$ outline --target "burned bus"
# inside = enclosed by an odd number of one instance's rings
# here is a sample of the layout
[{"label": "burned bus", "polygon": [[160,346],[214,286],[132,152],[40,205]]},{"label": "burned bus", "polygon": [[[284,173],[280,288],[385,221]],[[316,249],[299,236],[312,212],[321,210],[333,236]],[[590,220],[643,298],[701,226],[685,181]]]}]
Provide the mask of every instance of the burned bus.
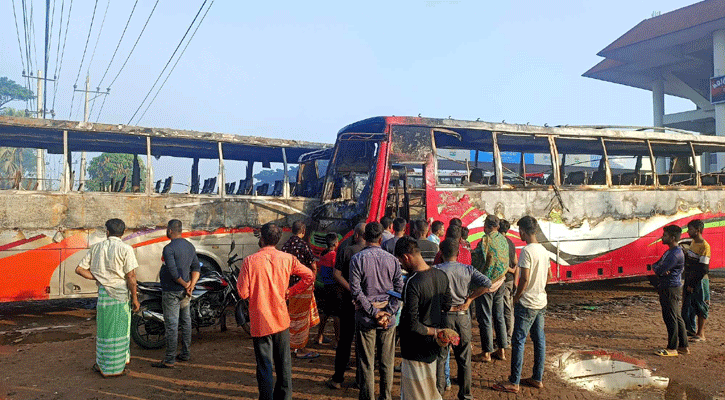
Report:
[{"label": "burned bus", "polygon": [[666,250],[659,240],[665,224],[684,226],[697,217],[705,222],[705,236],[712,248],[712,268],[722,267],[723,234],[725,229],[725,173],[719,163],[725,161],[725,138],[655,128],[577,127],[548,127],[413,117],[376,117],[353,123],[339,131],[322,189],[320,206],[314,211],[314,237],[320,239],[328,230],[347,235],[357,222],[379,220],[385,215],[407,219],[440,220],[446,223],[452,218],[460,218],[470,230],[469,240],[475,243],[483,236],[483,220],[488,213],[511,221],[513,227],[509,234],[518,246],[523,245],[516,232],[515,222],[524,215],[531,215],[540,222],[538,239],[550,252],[552,272],[556,282],[567,282],[651,275],[651,265]]},{"label": "burned bus", "polygon": [[[5,117],[0,117],[0,150],[3,156],[0,171],[0,200],[3,204],[0,222],[0,274],[5,278],[0,290],[0,301],[96,296],[95,283],[81,278],[73,272],[90,245],[105,239],[104,222],[110,218],[121,218],[128,225],[123,240],[134,248],[140,267],[137,273],[139,281],[158,281],[162,248],[167,242],[165,227],[168,219],[180,219],[184,225],[183,236],[193,243],[205,268],[224,269],[232,240],[240,257],[255,252],[258,248],[254,230],[266,222],[275,222],[287,228],[295,220],[308,218],[319,203],[318,190],[322,177],[316,174],[330,144],[168,129]],[[299,163],[300,156],[316,152],[317,156]]]}]

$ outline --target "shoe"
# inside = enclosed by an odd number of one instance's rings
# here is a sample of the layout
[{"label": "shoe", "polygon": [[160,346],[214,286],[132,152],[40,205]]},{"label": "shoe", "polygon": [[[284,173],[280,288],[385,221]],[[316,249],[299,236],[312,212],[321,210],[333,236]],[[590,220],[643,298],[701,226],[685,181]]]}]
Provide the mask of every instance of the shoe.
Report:
[{"label": "shoe", "polygon": [[172,364],[167,364],[162,361],[158,361],[160,362],[152,363],[151,366],[155,368],[169,369],[173,369],[176,367]]},{"label": "shoe", "polygon": [[341,383],[336,382],[331,379],[333,378],[331,378],[326,381],[325,382],[325,386],[329,388],[334,390],[341,389]]},{"label": "shoe", "polygon": [[295,357],[298,359],[314,359],[319,357],[320,355],[321,354],[311,351],[307,353],[302,355],[298,354],[300,353],[295,353]]},{"label": "shoe", "polygon": [[190,357],[182,357],[181,355],[177,355],[176,358],[177,361],[186,362],[190,360]]}]

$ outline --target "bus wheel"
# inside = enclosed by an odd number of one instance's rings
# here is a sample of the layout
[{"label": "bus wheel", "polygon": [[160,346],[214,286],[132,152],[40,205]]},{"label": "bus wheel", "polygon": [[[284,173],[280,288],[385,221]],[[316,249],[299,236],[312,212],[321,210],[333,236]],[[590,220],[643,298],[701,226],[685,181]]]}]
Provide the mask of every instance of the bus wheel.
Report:
[{"label": "bus wheel", "polygon": [[[145,318],[139,313],[134,313],[131,319],[131,328],[130,333],[133,340],[141,347],[147,349],[158,349],[165,347],[165,330],[164,323],[150,318]],[[146,306],[149,311],[163,314],[163,310],[160,303],[151,303]]]}]

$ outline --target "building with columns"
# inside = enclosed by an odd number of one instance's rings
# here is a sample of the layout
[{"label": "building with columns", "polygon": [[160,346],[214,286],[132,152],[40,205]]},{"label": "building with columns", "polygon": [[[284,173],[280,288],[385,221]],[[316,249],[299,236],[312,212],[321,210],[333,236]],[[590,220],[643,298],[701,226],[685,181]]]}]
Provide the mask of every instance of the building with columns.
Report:
[{"label": "building with columns", "polygon": [[[582,75],[583,76],[652,91],[653,105],[653,126],[687,130],[709,135],[725,136],[725,81],[716,78],[725,76],[725,0],[706,0],[642,21],[598,53],[604,59]],[[669,114],[665,114],[665,94],[688,99],[693,102],[694,110]],[[702,156],[700,167],[702,172],[721,171],[725,166],[725,152]]]}]

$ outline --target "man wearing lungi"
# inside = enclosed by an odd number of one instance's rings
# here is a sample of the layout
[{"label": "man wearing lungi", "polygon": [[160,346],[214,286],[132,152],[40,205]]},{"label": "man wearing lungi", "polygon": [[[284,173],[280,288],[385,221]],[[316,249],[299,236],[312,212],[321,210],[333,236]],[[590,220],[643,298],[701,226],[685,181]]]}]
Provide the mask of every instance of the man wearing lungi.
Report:
[{"label": "man wearing lungi", "polygon": [[[138,266],[132,247],[121,240],[126,225],[122,220],[114,218],[106,221],[107,239],[92,246],[75,270],[77,274],[87,279],[96,281],[98,288],[97,317],[96,360],[93,369],[105,377],[125,375],[125,367],[130,361],[130,333],[131,311],[136,312],[140,309],[137,293],[135,270]],[[132,302],[129,308],[129,297]]]}]

